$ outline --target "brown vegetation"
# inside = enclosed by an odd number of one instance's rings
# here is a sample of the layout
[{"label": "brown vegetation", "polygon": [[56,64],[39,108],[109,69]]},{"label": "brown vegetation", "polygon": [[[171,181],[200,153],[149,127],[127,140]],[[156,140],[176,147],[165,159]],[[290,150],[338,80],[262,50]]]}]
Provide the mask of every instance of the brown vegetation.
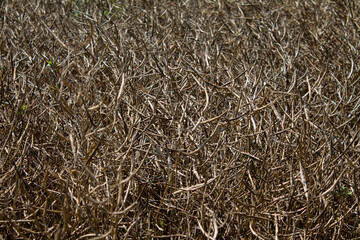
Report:
[{"label": "brown vegetation", "polygon": [[353,0],[298,1],[212,0],[151,1],[139,0],[118,1],[66,0],[46,1],[3,0],[0,12],[0,238],[5,239],[316,239],[350,239],[360,237],[359,196],[360,66],[359,62],[360,6]]}]

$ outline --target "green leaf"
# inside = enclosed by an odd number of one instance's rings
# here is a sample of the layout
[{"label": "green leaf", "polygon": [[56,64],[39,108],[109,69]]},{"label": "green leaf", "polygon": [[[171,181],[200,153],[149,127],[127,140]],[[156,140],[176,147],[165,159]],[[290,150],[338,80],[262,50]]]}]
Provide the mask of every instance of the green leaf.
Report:
[{"label": "green leaf", "polygon": [[352,195],[352,191],[348,188],[340,183],[339,186],[339,191],[336,191],[335,193],[343,197],[351,196]]},{"label": "green leaf", "polygon": [[56,66],[56,64],[52,58],[49,59],[51,60],[46,60],[48,66],[50,67],[54,67],[55,64]]},{"label": "green leaf", "polygon": [[27,108],[27,106],[28,105],[24,104],[20,107],[20,113],[23,114],[24,114]]},{"label": "green leaf", "polygon": [[164,223],[161,219],[159,222],[159,226],[162,228],[164,228]]}]

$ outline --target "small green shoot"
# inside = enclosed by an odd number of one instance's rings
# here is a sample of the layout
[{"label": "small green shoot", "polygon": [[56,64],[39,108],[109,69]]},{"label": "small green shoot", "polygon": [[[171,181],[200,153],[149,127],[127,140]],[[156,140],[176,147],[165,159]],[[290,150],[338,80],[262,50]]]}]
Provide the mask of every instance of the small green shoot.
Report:
[{"label": "small green shoot", "polygon": [[26,104],[23,104],[20,108],[19,110],[22,115],[26,112],[27,106]]},{"label": "small green shoot", "polygon": [[164,221],[163,220],[159,220],[159,227],[162,229],[164,229]]},{"label": "small green shoot", "polygon": [[79,12],[78,11],[74,11],[74,16],[76,17],[80,17],[81,16]]},{"label": "small green shoot", "polygon": [[347,197],[352,196],[352,191],[348,188],[340,183],[339,182],[338,188],[339,186],[339,190],[334,192],[336,193],[336,194],[341,196],[342,197]]},{"label": "small green shoot", "polygon": [[115,5],[116,4],[120,4],[115,2],[111,3],[114,5],[108,9],[108,10],[106,9],[103,11],[104,15],[109,16],[110,18],[119,15],[117,14],[123,10],[123,7],[121,2],[120,5]]},{"label": "small green shoot", "polygon": [[49,67],[53,68],[57,65],[56,64],[52,58],[49,59],[51,60],[46,60],[48,68]]},{"label": "small green shoot", "polygon": [[51,88],[52,93],[53,92],[55,92],[60,89],[58,88],[60,87],[56,86],[54,87],[56,88]]}]

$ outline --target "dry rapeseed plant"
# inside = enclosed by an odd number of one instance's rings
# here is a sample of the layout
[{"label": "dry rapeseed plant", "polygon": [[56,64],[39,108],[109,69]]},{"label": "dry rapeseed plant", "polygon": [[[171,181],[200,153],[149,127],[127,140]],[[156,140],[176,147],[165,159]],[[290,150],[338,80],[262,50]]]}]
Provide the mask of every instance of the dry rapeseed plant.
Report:
[{"label": "dry rapeseed plant", "polygon": [[118,1],[20,1],[3,0],[0,6],[0,239],[357,239],[360,234],[359,206],[359,135],[360,127],[359,4],[355,1],[255,1],[231,0],[197,1],[193,0],[163,1],[130,0]]}]

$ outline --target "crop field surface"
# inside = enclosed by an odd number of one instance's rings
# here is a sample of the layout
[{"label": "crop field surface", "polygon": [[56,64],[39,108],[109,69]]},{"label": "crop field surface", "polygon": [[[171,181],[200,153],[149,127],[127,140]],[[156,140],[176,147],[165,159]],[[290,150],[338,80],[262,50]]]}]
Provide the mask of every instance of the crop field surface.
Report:
[{"label": "crop field surface", "polygon": [[0,239],[304,239],[360,239],[359,181],[360,177],[360,3],[354,0],[324,1],[280,0],[135,0],[113,1],[73,0],[2,0],[0,11]]}]

